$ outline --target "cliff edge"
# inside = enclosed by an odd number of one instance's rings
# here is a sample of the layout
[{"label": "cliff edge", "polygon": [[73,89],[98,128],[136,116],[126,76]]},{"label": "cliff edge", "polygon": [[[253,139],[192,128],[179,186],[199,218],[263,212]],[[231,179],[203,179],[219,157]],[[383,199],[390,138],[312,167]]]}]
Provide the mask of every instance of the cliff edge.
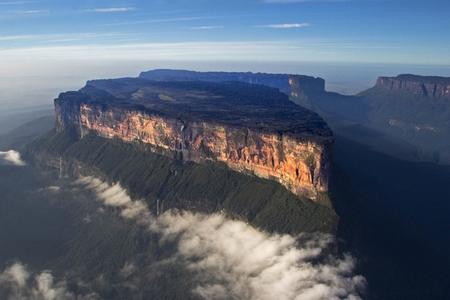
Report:
[{"label": "cliff edge", "polygon": [[159,82],[141,78],[126,78],[122,79],[89,81],[80,91],[63,93],[55,101],[57,128],[59,132],[69,131],[81,138],[92,132],[105,138],[116,138],[128,142],[138,141],[149,145],[152,151],[182,160],[200,163],[211,161],[223,163],[233,170],[267,179],[277,181],[297,195],[316,199],[319,193],[327,192],[330,170],[330,155],[333,138],[331,131],[323,120],[316,114],[289,101],[288,96],[273,88],[239,82],[216,83],[212,82],[190,81]]}]

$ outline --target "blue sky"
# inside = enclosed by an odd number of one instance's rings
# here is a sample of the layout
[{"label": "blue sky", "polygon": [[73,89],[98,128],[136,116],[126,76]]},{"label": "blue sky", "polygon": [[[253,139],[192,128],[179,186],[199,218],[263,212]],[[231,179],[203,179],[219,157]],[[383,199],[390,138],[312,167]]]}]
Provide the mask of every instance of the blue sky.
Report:
[{"label": "blue sky", "polygon": [[387,63],[450,65],[450,17],[450,1],[446,0],[249,0],[196,0],[114,1],[0,0],[0,55],[9,61],[25,59],[106,59],[119,60],[142,59],[186,60],[281,61]]},{"label": "blue sky", "polygon": [[52,101],[61,91],[80,89],[88,79],[136,76],[140,71],[158,68],[176,68],[198,70],[247,71],[303,74],[323,77],[327,83],[327,89],[348,94],[353,94],[372,86],[379,75],[392,76],[402,73],[450,76],[450,0],[146,0],[77,0],[0,0],[0,112],[40,105],[51,107]]}]

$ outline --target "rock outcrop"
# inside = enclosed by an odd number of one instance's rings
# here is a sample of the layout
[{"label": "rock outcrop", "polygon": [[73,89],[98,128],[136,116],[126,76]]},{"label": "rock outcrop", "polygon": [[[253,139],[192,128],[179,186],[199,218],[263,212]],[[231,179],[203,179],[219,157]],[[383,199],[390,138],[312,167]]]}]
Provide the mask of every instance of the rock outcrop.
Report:
[{"label": "rock outcrop", "polygon": [[421,76],[405,74],[394,77],[381,77],[377,79],[376,87],[390,90],[395,91],[399,91],[411,93],[415,95],[422,96],[437,98],[445,97],[450,99],[450,78],[446,77],[426,76]]},{"label": "rock outcrop", "polygon": [[128,78],[130,79],[90,81],[81,91],[64,93],[55,101],[57,121],[57,130],[74,132],[81,138],[91,131],[105,138],[116,138],[129,142],[138,141],[152,146],[153,151],[180,159],[200,163],[210,161],[222,163],[234,170],[279,182],[295,194],[315,199],[319,193],[327,191],[330,171],[330,155],[333,139],[331,131],[326,124],[318,115],[291,102],[287,96],[272,88],[241,83],[171,82],[157,82],[144,79]]}]

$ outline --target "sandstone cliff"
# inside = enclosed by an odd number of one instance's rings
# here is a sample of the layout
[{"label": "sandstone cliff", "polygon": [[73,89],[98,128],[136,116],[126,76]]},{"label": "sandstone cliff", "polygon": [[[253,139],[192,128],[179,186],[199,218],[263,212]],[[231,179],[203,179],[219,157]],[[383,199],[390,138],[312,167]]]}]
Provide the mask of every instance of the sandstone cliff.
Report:
[{"label": "sandstone cliff", "polygon": [[223,163],[233,170],[277,181],[296,194],[315,199],[319,193],[328,191],[330,156],[330,148],[333,140],[331,131],[319,116],[290,102],[287,96],[271,88],[254,85],[231,83],[179,82],[156,82],[140,79],[119,79],[88,82],[87,86],[78,92],[63,93],[55,102],[57,121],[57,130],[74,132],[81,137],[92,131],[106,138],[118,138],[125,141],[138,141],[151,145],[153,150],[183,160],[198,162],[213,161]]}]

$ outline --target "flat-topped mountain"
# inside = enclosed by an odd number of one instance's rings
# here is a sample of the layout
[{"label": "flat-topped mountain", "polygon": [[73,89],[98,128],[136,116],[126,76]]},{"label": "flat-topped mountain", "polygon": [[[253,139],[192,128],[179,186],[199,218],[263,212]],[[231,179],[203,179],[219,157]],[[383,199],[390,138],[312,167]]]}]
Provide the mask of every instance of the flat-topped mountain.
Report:
[{"label": "flat-topped mountain", "polygon": [[408,92],[417,95],[435,98],[445,97],[450,99],[450,77],[426,76],[421,76],[409,74],[404,74],[396,77],[379,77],[376,84],[376,88],[381,88],[390,90],[395,91],[399,91]]},{"label": "flat-topped mountain", "polygon": [[120,139],[129,142],[136,141],[151,145],[154,151],[182,160],[198,162],[215,161],[225,163],[230,169],[277,181],[297,195],[316,198],[318,194],[328,190],[330,155],[330,149],[333,139],[331,131],[323,120],[315,113],[290,102],[288,96],[273,88],[239,82],[226,82],[222,83],[194,81],[183,81],[161,82],[138,78],[123,78],[125,79],[89,81],[80,91],[63,93],[55,101],[57,120],[57,130],[74,132],[81,137],[93,132],[103,137]]},{"label": "flat-topped mountain", "polygon": [[450,163],[450,78],[432,76],[400,75],[396,77],[380,77],[374,87],[358,94],[357,101],[362,102],[368,107],[367,124],[402,139],[415,146],[420,157],[424,157],[428,160],[446,164]]}]

